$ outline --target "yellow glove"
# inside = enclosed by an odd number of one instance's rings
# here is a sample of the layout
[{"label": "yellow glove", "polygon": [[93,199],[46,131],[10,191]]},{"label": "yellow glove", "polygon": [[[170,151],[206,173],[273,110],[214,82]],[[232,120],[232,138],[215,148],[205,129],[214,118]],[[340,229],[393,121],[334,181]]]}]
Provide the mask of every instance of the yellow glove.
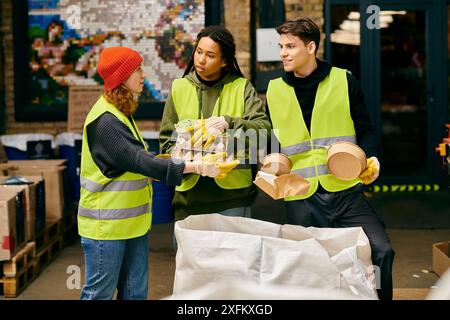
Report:
[{"label": "yellow glove", "polygon": [[217,162],[216,165],[220,170],[220,174],[215,178],[221,179],[226,177],[226,175],[238,165],[239,165],[240,161],[238,160],[234,160],[230,162]]},{"label": "yellow glove", "polygon": [[209,154],[207,155],[202,158],[202,161],[209,164],[214,163],[216,167],[220,170],[220,173],[215,177],[220,179],[226,177],[227,174],[237,166],[240,162],[239,160],[234,160],[230,162],[226,162],[227,154],[227,152],[221,152],[223,153]]},{"label": "yellow glove", "polygon": [[195,173],[200,174],[201,176],[213,178],[219,175],[220,175],[220,171],[218,167],[214,163],[210,163],[203,161],[196,161],[198,162],[194,162],[195,166]]},{"label": "yellow glove", "polygon": [[367,160],[367,165],[365,170],[360,174],[359,179],[366,185],[370,184],[378,178],[380,170],[380,164],[377,158],[376,157],[372,157]]},{"label": "yellow glove", "polygon": [[222,153],[214,154],[209,154],[203,157],[198,161],[194,161],[195,167],[196,168],[195,173],[205,176],[213,178],[218,176],[222,174],[221,170],[217,165],[218,161],[222,161],[226,158],[227,154],[226,152]]}]

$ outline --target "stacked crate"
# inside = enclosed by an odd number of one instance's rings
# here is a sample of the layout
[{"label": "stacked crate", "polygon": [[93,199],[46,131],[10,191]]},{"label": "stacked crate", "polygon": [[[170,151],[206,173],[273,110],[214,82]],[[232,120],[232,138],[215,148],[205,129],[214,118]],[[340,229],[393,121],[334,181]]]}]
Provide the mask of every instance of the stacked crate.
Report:
[{"label": "stacked crate", "polygon": [[0,245],[0,293],[7,297],[15,297],[32,281],[38,276],[42,269],[50,263],[65,245],[69,244],[77,238],[76,219],[76,207],[73,203],[65,202],[64,185],[65,160],[26,160],[22,161],[11,161],[0,165],[0,184],[12,176],[25,178],[31,184],[23,185],[0,185],[0,239],[5,239]]}]

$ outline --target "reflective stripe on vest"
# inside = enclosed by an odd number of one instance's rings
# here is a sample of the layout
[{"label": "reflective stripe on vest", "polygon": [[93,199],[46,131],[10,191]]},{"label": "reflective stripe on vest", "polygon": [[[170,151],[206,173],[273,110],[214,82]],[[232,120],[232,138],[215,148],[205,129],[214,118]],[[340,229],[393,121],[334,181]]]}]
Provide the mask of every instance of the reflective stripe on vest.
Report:
[{"label": "reflective stripe on vest", "polygon": [[281,151],[291,159],[293,165],[292,172],[300,175],[310,182],[310,187],[306,195],[286,198],[287,201],[309,198],[317,190],[319,182],[326,190],[334,192],[347,189],[359,183],[358,179],[347,181],[341,180],[330,174],[327,167],[327,151],[329,146],[338,141],[346,141],[356,143],[355,131],[353,121],[351,117],[346,72],[345,70],[333,67],[328,75],[318,86],[312,114],[310,131],[306,128],[301,109],[294,88],[285,83],[281,78],[270,81],[267,93],[267,98],[274,130],[281,145]]},{"label": "reflective stripe on vest", "polygon": [[[243,117],[245,109],[244,93],[247,80],[243,78],[238,78],[233,81],[225,84],[214,107],[213,116],[228,115],[234,117]],[[171,93],[177,115],[179,120],[190,119],[198,119],[199,104],[196,87],[186,78],[175,79],[172,85],[172,89]],[[223,189],[236,189],[248,187],[252,185],[252,176],[251,171],[248,167],[239,166],[228,173],[226,177],[222,179],[215,179],[216,184]],[[200,176],[196,174],[184,175],[181,185],[176,187],[176,191],[186,191],[194,187],[198,181]]]},{"label": "reflective stripe on vest", "polygon": [[148,213],[150,209],[148,204],[140,206],[131,208],[121,209],[90,209],[82,207],[79,207],[78,212],[80,216],[101,220],[114,220],[125,219],[134,217]]},{"label": "reflective stripe on vest", "polygon": [[86,127],[105,112],[111,113],[127,126],[131,131],[136,139],[141,142],[146,150],[144,141],[133,119],[129,119],[112,105],[106,101],[105,97],[100,97],[86,118],[83,135],[80,181],[81,186],[78,213],[78,224],[79,234],[84,237],[99,240],[109,240],[128,239],[144,235],[151,227],[151,198],[152,190],[149,178],[140,174],[130,172],[126,172],[116,178],[109,178],[104,175],[94,162],[87,140]]},{"label": "reflective stripe on vest", "polygon": [[281,147],[281,152],[289,156],[309,151],[315,149],[326,148],[339,141],[345,141],[347,142],[356,143],[356,139],[355,136],[338,136],[340,137],[325,138],[313,139],[312,143],[309,141],[303,142],[298,144],[292,145],[285,147]]},{"label": "reflective stripe on vest", "polygon": [[81,187],[91,192],[95,192],[118,191],[133,191],[141,189],[147,186],[149,182],[149,178],[145,178],[140,180],[113,180],[103,185],[90,180],[84,177],[80,177],[80,183]]}]

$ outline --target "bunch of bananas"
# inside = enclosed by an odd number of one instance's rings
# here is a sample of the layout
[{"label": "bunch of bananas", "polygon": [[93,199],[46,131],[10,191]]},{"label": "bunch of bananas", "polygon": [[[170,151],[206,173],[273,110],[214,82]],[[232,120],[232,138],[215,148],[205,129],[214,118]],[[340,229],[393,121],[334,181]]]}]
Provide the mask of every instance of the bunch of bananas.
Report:
[{"label": "bunch of bananas", "polygon": [[186,131],[192,135],[190,139],[190,145],[196,148],[201,148],[205,150],[211,145],[221,133],[219,130],[215,130],[212,128],[207,128],[205,119],[198,120],[193,126],[187,128]]}]

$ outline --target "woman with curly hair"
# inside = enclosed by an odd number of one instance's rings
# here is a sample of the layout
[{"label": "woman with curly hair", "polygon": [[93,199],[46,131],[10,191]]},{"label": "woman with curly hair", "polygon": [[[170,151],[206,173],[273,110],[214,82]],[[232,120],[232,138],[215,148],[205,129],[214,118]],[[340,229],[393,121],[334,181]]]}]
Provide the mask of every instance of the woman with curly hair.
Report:
[{"label": "woman with curly hair", "polygon": [[85,282],[80,299],[112,299],[117,287],[117,299],[146,299],[148,292],[148,233],[152,221],[151,207],[152,189],[149,177],[157,179],[171,185],[180,185],[183,173],[194,173],[212,177],[219,175],[219,170],[215,165],[196,161],[188,163],[157,158],[149,153],[139,130],[132,116],[138,105],[137,99],[143,88],[145,74],[141,66],[143,59],[138,52],[126,47],[110,47],[102,50],[99,57],[98,72],[104,81],[104,92],[92,108],[86,118],[83,133],[80,180],[81,188],[78,212],[78,227],[85,258]]}]

